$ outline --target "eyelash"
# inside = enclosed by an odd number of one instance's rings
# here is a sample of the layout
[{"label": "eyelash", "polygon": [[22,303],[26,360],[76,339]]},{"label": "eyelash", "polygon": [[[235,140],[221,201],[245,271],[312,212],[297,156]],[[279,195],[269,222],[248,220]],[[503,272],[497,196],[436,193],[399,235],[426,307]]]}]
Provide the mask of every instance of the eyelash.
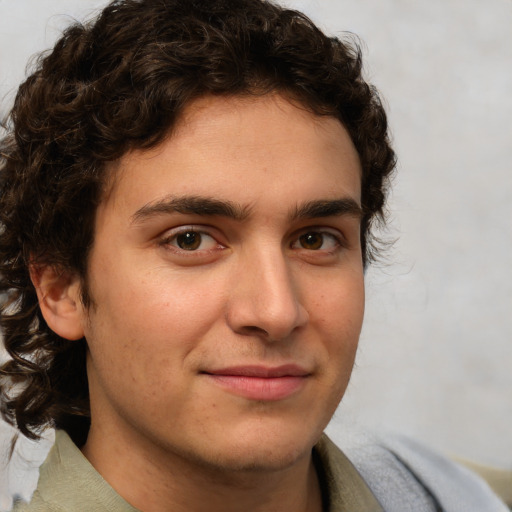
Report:
[{"label": "eyelash", "polygon": [[336,234],[323,228],[316,228],[314,227],[300,232],[291,245],[291,247],[304,241],[306,236],[313,235],[314,237],[321,236],[321,245],[326,244],[326,239],[331,241],[333,245],[330,249],[321,249],[320,247],[316,249],[308,249],[305,247],[298,247],[298,249],[303,249],[309,252],[315,253],[318,252],[324,254],[331,254],[341,247],[345,247],[345,240],[340,234]]},{"label": "eyelash", "polygon": [[[177,252],[181,255],[192,256],[199,254],[225,248],[216,238],[216,237],[204,230],[191,226],[185,226],[175,230],[168,234],[158,241],[158,245]],[[210,238],[214,243],[215,247],[199,250],[195,247],[188,249],[183,248],[173,244],[173,242],[176,242],[180,236],[184,236],[188,234],[199,235],[199,239],[198,243],[200,244],[204,242],[204,237]],[[189,240],[192,244],[195,241],[193,237]]]},{"label": "eyelash", "polygon": [[[193,226],[184,226],[168,234],[160,240],[158,245],[177,252],[184,256],[197,256],[201,254],[209,253],[216,250],[226,248],[213,235],[206,231]],[[290,244],[290,248],[300,250],[302,249],[308,252],[323,254],[332,254],[338,249],[346,246],[344,238],[340,235],[319,227],[311,227],[298,233]],[[178,238],[190,234],[195,236],[199,235],[199,241],[193,237],[189,240],[192,244],[197,240],[198,246],[187,249],[176,245],[172,242],[177,242]],[[313,235],[313,237],[321,237],[321,246],[317,248],[309,248],[297,246],[309,235]],[[198,249],[198,247],[205,242],[205,237],[211,239],[214,246],[206,249]],[[323,249],[320,247],[326,243],[326,239],[332,241],[333,246],[328,249]],[[313,238],[312,242],[316,241]]]}]

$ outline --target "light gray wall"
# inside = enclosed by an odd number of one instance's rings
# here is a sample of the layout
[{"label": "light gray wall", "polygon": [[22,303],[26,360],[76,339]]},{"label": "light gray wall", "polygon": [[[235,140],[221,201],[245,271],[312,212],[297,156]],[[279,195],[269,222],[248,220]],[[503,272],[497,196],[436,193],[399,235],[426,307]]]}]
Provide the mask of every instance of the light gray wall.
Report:
[{"label": "light gray wall", "polygon": [[[409,433],[448,453],[512,469],[512,57],[512,0],[305,0],[291,0],[287,3],[303,10],[329,32],[353,31],[364,39],[368,76],[380,89],[387,105],[400,165],[390,204],[390,236],[398,238],[386,264],[369,270],[367,277],[367,313],[356,370],[348,393],[329,429],[335,438],[342,438],[345,425],[362,424]],[[80,18],[105,2],[89,0],[0,0],[0,97],[7,94],[6,106],[14,86],[22,77],[28,55],[51,45],[57,31],[68,23],[70,14]],[[27,444],[25,454],[34,450]]]}]

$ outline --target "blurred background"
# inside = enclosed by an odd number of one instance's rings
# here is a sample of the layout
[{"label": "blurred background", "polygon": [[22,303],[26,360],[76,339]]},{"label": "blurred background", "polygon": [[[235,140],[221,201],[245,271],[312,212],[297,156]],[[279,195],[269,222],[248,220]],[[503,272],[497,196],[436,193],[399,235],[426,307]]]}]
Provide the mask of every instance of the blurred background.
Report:
[{"label": "blurred background", "polygon": [[[384,235],[396,241],[383,262],[367,271],[367,312],[356,366],[349,390],[328,429],[331,436],[342,442],[345,430],[399,431],[421,440],[446,454],[505,469],[512,469],[512,0],[288,0],[285,4],[304,11],[326,31],[342,37],[344,30],[361,36],[366,63],[366,77],[379,88],[387,108],[399,164],[389,205],[389,227]],[[76,19],[90,18],[106,1],[91,0],[0,0],[0,118],[6,114],[31,55],[52,46],[60,31]],[[12,430],[0,422],[0,491],[0,510],[6,510],[10,492],[25,494],[37,480],[37,468],[51,442],[52,432],[40,445],[23,440],[8,468],[5,461]]]}]

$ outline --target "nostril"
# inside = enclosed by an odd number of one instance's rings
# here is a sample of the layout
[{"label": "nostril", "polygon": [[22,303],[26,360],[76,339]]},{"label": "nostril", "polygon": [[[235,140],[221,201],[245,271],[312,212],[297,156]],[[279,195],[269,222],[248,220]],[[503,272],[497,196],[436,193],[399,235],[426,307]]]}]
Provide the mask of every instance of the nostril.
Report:
[{"label": "nostril", "polygon": [[260,327],[256,326],[252,326],[250,325],[242,328],[242,332],[245,334],[252,335],[257,335],[262,336],[268,338],[270,337],[269,333],[264,329]]}]

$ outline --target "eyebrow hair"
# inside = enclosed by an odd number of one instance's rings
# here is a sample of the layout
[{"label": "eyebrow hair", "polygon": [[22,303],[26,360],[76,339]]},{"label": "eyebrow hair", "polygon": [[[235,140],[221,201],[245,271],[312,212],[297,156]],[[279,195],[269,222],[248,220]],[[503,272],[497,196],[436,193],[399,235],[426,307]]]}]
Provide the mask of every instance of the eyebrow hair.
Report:
[{"label": "eyebrow hair", "polygon": [[178,197],[170,195],[162,199],[146,204],[135,212],[131,218],[131,223],[137,223],[142,222],[149,218],[164,214],[178,213],[187,214],[195,214],[203,216],[220,216],[230,218],[239,221],[246,219],[249,213],[249,208],[230,201],[220,200],[207,197],[195,196],[186,196]]},{"label": "eyebrow hair", "polygon": [[[131,223],[139,223],[159,215],[176,213],[187,214],[194,214],[202,216],[220,216],[230,218],[237,221],[244,221],[250,213],[250,208],[231,201],[199,196],[186,196],[178,197],[170,195],[154,202],[150,202],[137,210],[131,218]],[[361,217],[363,213],[361,208],[356,201],[351,198],[342,198],[333,200],[313,200],[297,206],[290,216],[291,220],[346,215]]]},{"label": "eyebrow hair", "polygon": [[363,217],[363,211],[360,205],[352,198],[340,198],[342,199],[328,200],[316,200],[307,202],[301,205],[298,205],[292,215],[292,219],[316,218],[346,215],[357,217]]}]

